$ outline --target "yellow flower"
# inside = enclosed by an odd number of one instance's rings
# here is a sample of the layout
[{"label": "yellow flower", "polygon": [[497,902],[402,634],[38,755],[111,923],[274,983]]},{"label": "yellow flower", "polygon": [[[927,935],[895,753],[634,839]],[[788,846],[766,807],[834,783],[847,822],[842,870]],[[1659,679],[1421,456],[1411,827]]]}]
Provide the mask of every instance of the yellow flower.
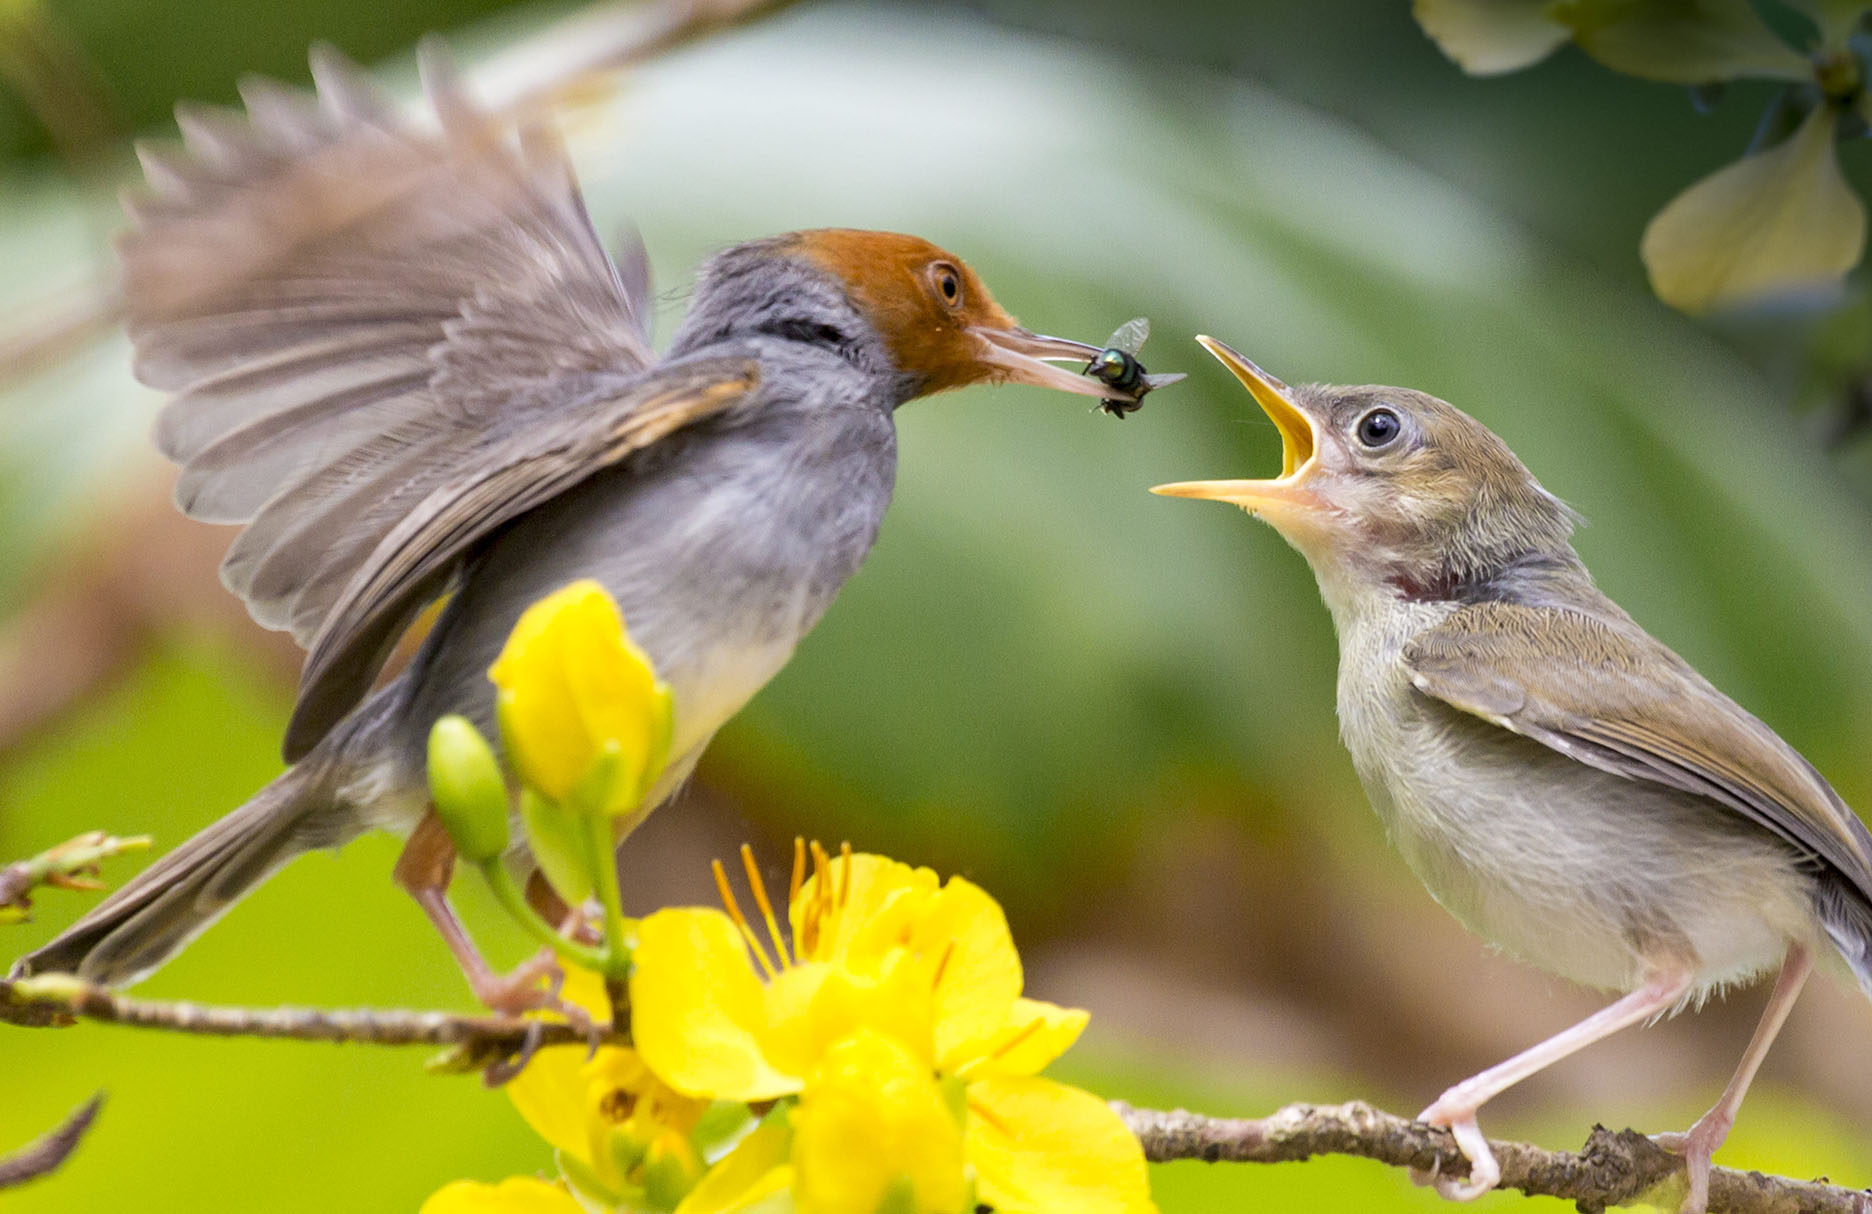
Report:
[{"label": "yellow flower", "polygon": [[[797,848],[786,935],[782,933],[747,848],[742,853],[771,951],[741,913],[719,864],[715,872],[729,913],[709,909],[661,910],[640,923],[631,992],[634,1040],[646,1064],[675,1089],[697,1097],[759,1102],[797,1094],[790,1149],[775,1131],[755,1135],[719,1166],[737,1164],[749,1187],[705,1182],[679,1210],[683,1214],[752,1209],[750,1194],[789,1184],[802,1214],[841,1214],[863,1195],[878,1196],[885,1214],[911,1214],[950,1200],[947,1138],[930,1130],[930,1096],[948,1091],[947,1112],[980,1195],[1002,1211],[1152,1211],[1141,1150],[1109,1108],[1092,1096],[1035,1075],[1077,1039],[1087,1013],[1021,997],[1023,974],[1004,916],[992,898],[969,881],[846,850],[836,861],[814,846],[814,876],[805,880],[805,848]],[[923,1126],[919,1150],[891,1148],[896,1130],[866,1131],[866,1127]],[[749,1167],[742,1152],[761,1152],[768,1168]],[[858,1076],[872,1067],[869,1091]]]},{"label": "yellow flower", "polygon": [[497,686],[501,728],[511,759],[525,784],[557,803],[592,793],[585,786],[602,758],[615,755],[616,769],[607,789],[601,790],[604,811],[617,815],[637,806],[664,766],[670,741],[672,711],[669,688],[659,680],[646,655],[630,639],[615,603],[599,583],[582,579],[533,604],[524,612],[488,675]]},{"label": "yellow flower", "polygon": [[564,1187],[531,1177],[513,1177],[493,1185],[470,1181],[454,1181],[429,1197],[420,1208],[419,1214],[584,1214],[584,1209]]},{"label": "yellow flower", "polygon": [[[634,1049],[608,1045],[588,1054],[586,1047],[569,1045],[541,1050],[504,1088],[518,1111],[539,1136],[556,1149],[561,1167],[575,1187],[613,1205],[627,1190],[644,1188],[646,1163],[654,1145],[663,1156],[687,1151],[694,1176],[699,1176],[703,1167],[686,1142],[711,1102],[678,1093],[652,1073]],[[609,1014],[600,979],[588,970],[570,968],[561,995],[599,1018]]]},{"label": "yellow flower", "polygon": [[800,1210],[824,1214],[959,1214],[967,1197],[962,1132],[927,1064],[894,1038],[862,1028],[829,1047],[808,1079],[792,1119],[795,1135],[792,1153],[795,1199]]},{"label": "yellow flower", "polygon": [[[649,1071],[633,1049],[606,1045],[593,1052],[571,1045],[542,1049],[504,1088],[523,1118],[554,1150],[566,1184],[554,1185],[528,1178],[512,1178],[496,1186],[458,1181],[431,1195],[421,1214],[580,1214],[583,1208],[573,1192],[595,1207],[674,1209],[705,1170],[691,1138],[711,1102],[677,1093]],[[569,969],[561,996],[601,1019],[610,1015],[600,978],[589,970]]]}]

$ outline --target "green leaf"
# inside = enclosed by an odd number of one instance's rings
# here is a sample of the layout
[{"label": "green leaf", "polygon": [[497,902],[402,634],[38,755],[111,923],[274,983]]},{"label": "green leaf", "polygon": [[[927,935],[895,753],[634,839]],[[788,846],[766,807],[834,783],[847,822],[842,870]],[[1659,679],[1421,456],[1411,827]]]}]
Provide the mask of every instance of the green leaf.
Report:
[{"label": "green leaf", "polygon": [[1823,48],[1842,49],[1867,9],[1872,9],[1872,0],[1785,0],[1795,9],[1811,17],[1820,30]]},{"label": "green leaf", "polygon": [[1823,105],[1812,112],[1791,137],[1775,147],[1728,166],[1688,188],[1653,218],[1642,237],[1640,252],[1657,295],[1671,305],[1692,314],[1798,294],[1831,291],[1862,256],[1867,218],[1861,201],[1844,180],[1835,153],[1836,112]]},{"label": "green leaf", "polygon": [[1670,83],[1699,84],[1749,77],[1807,80],[1813,74],[1806,58],[1787,45],[1761,20],[1747,0],[1559,0],[1549,10],[1552,17],[1570,27],[1581,49],[1607,66],[1626,74]]},{"label": "green leaf", "polygon": [[1424,31],[1447,56],[1472,75],[1492,75],[1517,71],[1545,59],[1571,36],[1570,28],[1549,16],[1549,0],[1413,0],[1413,15]]}]

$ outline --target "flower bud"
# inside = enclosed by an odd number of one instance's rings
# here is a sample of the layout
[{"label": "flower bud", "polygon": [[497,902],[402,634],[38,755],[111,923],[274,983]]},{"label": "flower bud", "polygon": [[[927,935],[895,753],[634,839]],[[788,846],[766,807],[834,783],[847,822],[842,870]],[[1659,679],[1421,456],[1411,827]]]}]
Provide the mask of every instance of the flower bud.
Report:
[{"label": "flower bud", "polygon": [[597,581],[577,581],[533,604],[521,616],[488,676],[498,686],[498,713],[507,750],[524,783],[556,802],[571,802],[604,754],[615,753],[616,771],[606,785],[601,811],[615,816],[636,808],[664,766],[670,745],[672,714],[669,687],[659,679],[646,654],[631,641],[615,603]]},{"label": "flower bud", "polygon": [[508,792],[502,770],[488,742],[467,718],[452,714],[436,720],[428,740],[428,779],[431,797],[442,822],[461,857],[478,864],[499,857],[509,845]]}]

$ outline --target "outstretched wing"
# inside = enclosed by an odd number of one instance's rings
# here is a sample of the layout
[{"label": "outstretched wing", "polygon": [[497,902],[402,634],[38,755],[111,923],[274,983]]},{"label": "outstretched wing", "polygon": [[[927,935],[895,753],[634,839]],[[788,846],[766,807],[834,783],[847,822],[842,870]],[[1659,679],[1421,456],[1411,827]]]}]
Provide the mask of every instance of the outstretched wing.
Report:
[{"label": "outstretched wing", "polygon": [[467,550],[506,522],[679,429],[751,402],[759,380],[758,365],[746,359],[714,357],[674,362],[634,380],[621,397],[580,400],[576,411],[545,419],[427,494],[388,532],[339,595],[311,646],[284,748],[289,760],[306,752],[364,696],[400,634],[425,604],[442,592]]},{"label": "outstretched wing", "polygon": [[645,299],[633,295],[595,237],[563,150],[543,128],[510,133],[468,104],[440,54],[425,55],[424,80],[440,129],[418,129],[335,52],[313,52],[316,98],[261,80],[243,84],[246,113],[181,108],[182,147],[140,149],[150,188],[127,202],[134,225],[122,240],[123,285],[138,377],[176,394],[157,420],[157,444],[181,466],[177,503],[198,519],[247,524],[223,562],[223,577],[258,621],[309,645],[368,559],[412,512],[480,462],[517,410],[547,413],[567,400],[555,383],[649,366]]},{"label": "outstretched wing", "polygon": [[1632,779],[1657,783],[1705,798],[1754,822],[1837,872],[1866,899],[1872,900],[1872,836],[1822,777],[1774,732],[1704,680],[1688,664],[1637,627],[1558,608],[1491,602],[1462,607],[1442,623],[1415,637],[1402,654],[1417,690],[1485,720],[1528,737],[1586,764]]}]

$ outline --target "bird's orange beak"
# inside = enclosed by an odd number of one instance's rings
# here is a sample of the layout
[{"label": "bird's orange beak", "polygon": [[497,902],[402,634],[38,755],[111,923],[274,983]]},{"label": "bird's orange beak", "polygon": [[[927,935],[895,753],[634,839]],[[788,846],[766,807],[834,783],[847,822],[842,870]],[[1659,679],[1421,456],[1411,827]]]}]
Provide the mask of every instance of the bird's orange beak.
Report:
[{"label": "bird's orange beak", "polygon": [[995,381],[1021,383],[1110,400],[1135,401],[1136,396],[1074,371],[1052,365],[1049,360],[1089,363],[1103,348],[1072,340],[1035,334],[1022,328],[975,324],[965,330],[975,341],[980,362],[990,369]]},{"label": "bird's orange beak", "polygon": [[1315,509],[1324,503],[1308,485],[1318,449],[1318,433],[1314,419],[1293,400],[1291,389],[1225,344],[1204,334],[1195,339],[1235,375],[1273,422],[1281,435],[1284,461],[1280,478],[1255,480],[1222,480],[1179,482],[1154,486],[1150,491],[1158,495],[1232,502],[1251,512],[1272,516],[1269,521],[1298,509]]}]

